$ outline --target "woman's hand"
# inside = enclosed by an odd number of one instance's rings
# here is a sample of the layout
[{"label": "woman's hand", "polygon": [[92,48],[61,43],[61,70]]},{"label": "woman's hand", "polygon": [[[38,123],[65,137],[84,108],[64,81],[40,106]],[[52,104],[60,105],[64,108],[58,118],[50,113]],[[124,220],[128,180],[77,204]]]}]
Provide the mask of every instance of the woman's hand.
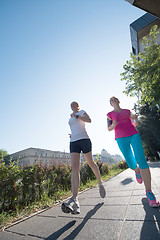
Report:
[{"label": "woman's hand", "polygon": [[[72,119],[73,117],[81,120],[82,120],[82,121],[91,123],[91,120],[88,114],[86,112],[82,115],[84,116],[77,115],[74,113],[73,113],[70,115]],[[79,117],[76,117],[77,116]]]},{"label": "woman's hand", "polygon": [[115,128],[117,124],[117,120],[115,119],[112,124],[113,127]]},{"label": "woman's hand", "polygon": [[136,127],[138,124],[138,118],[136,114],[132,114],[130,115],[132,124]]},{"label": "woman's hand", "polygon": [[72,119],[74,117],[75,119],[76,116],[73,112],[70,116],[71,116]]},{"label": "woman's hand", "polygon": [[117,125],[117,121],[116,118],[108,128],[109,131],[112,131]]}]

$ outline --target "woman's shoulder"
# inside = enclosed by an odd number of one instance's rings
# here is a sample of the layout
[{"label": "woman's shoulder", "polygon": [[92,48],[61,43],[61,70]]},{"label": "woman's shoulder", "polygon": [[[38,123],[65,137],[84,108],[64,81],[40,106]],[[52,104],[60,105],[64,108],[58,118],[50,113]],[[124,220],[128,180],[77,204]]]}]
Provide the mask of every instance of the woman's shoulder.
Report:
[{"label": "woman's shoulder", "polygon": [[114,111],[111,111],[107,113],[107,116],[110,117],[113,115]]}]

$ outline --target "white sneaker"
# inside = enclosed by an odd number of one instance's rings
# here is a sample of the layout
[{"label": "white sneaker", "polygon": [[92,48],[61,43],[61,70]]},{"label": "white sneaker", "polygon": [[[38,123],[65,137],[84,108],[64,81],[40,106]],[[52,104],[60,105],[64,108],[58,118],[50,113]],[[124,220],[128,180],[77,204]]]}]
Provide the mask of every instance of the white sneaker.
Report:
[{"label": "white sneaker", "polygon": [[61,210],[65,213],[80,214],[80,206],[78,200],[74,199],[73,198],[72,196],[69,201],[66,203],[67,202],[62,203],[61,208]]},{"label": "white sneaker", "polygon": [[102,198],[105,198],[106,194],[106,192],[104,186],[101,184],[99,184],[99,193]]}]

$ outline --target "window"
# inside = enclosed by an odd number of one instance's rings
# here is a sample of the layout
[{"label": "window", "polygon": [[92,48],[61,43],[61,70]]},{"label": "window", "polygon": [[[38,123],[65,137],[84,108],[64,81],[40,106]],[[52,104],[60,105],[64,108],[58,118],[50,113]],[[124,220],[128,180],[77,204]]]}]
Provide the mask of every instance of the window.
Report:
[{"label": "window", "polygon": [[132,48],[132,51],[135,56],[136,54],[136,50],[133,46]]}]

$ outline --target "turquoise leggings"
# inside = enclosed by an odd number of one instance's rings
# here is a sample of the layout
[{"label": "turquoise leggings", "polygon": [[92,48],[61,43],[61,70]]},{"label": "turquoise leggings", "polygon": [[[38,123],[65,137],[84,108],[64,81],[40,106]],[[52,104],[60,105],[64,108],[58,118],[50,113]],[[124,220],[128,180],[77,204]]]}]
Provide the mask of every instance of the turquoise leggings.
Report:
[{"label": "turquoise leggings", "polygon": [[117,138],[116,140],[119,147],[126,161],[129,168],[134,169],[137,167],[137,162],[138,164],[140,169],[145,169],[149,168],[149,167],[144,154],[144,151],[140,135],[138,133],[131,136],[121,138]]}]

